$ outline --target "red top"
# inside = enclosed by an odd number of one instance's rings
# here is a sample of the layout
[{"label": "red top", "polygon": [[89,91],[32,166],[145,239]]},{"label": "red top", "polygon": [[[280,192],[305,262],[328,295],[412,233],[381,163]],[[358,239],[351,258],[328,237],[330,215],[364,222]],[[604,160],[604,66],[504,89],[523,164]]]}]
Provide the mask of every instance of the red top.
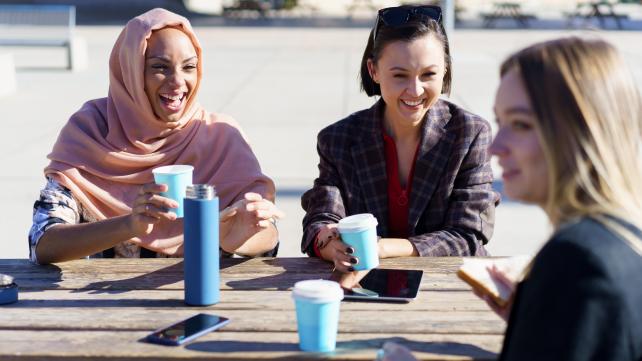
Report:
[{"label": "red top", "polygon": [[[408,226],[409,210],[409,196],[411,192],[412,181],[419,148],[418,144],[406,184],[406,189],[403,189],[399,180],[399,168],[395,140],[384,131],[382,131],[384,143],[386,164],[388,203],[388,217],[389,233],[386,237],[395,238],[408,238],[409,232]],[[321,258],[317,243],[318,240],[314,240],[313,247],[314,254],[319,258]]]},{"label": "red top", "polygon": [[388,237],[395,238],[408,238],[409,232],[408,226],[409,208],[409,197],[411,193],[412,182],[419,145],[418,145],[413,158],[412,167],[409,174],[405,189],[403,189],[399,180],[399,173],[398,158],[394,139],[384,131],[383,136],[385,149],[386,165],[386,170],[388,182],[387,190],[388,194],[388,215],[389,233]]}]

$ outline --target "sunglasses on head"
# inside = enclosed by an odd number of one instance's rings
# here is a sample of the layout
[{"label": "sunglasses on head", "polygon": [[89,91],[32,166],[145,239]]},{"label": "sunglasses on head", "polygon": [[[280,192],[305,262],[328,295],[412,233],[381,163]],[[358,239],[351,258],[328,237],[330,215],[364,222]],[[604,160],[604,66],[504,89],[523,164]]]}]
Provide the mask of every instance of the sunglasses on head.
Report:
[{"label": "sunglasses on head", "polygon": [[390,27],[398,27],[408,22],[413,18],[417,19],[428,18],[441,23],[441,16],[442,14],[440,6],[426,5],[421,6],[404,6],[384,8],[378,11],[378,13],[373,33],[373,43],[376,38],[379,28],[381,22]]}]

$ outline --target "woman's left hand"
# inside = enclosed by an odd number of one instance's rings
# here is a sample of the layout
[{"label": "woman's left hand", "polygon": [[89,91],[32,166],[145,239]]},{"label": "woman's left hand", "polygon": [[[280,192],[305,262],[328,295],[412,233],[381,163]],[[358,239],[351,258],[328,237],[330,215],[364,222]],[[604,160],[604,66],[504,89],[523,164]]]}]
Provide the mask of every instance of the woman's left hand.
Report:
[{"label": "woman's left hand", "polygon": [[262,230],[270,227],[273,220],[284,218],[284,213],[280,210],[270,201],[263,198],[260,194],[249,192],[244,195],[244,198],[238,201],[221,211],[219,215],[220,221],[221,247],[227,252],[232,253],[239,248],[250,238]]},{"label": "woman's left hand", "polygon": [[488,295],[482,293],[474,288],[473,289],[474,294],[485,301],[492,310],[499,316],[507,322],[512,308],[513,300],[516,289],[517,282],[511,279],[495,265],[492,266],[487,268],[491,278],[501,283],[511,290],[511,296],[507,303],[502,306],[498,304]]},{"label": "woman's left hand", "polygon": [[394,342],[389,341],[384,343],[384,344],[377,354],[377,357],[375,361],[418,361],[412,354],[409,349],[401,345]]},{"label": "woman's left hand", "polygon": [[348,272],[344,272],[337,269],[334,269],[329,279],[336,282],[345,290],[350,290],[356,287],[362,287],[359,283],[369,272],[369,270],[364,270]]}]

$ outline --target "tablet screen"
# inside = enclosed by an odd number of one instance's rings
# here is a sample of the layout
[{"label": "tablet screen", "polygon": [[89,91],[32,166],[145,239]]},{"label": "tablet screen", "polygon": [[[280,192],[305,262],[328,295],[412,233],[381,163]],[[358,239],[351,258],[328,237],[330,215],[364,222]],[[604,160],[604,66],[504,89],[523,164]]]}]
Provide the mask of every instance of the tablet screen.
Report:
[{"label": "tablet screen", "polygon": [[358,285],[351,290],[345,293],[345,299],[355,299],[377,301],[377,300],[407,302],[416,298],[422,278],[423,271],[419,270],[383,269],[373,269],[360,281]]}]

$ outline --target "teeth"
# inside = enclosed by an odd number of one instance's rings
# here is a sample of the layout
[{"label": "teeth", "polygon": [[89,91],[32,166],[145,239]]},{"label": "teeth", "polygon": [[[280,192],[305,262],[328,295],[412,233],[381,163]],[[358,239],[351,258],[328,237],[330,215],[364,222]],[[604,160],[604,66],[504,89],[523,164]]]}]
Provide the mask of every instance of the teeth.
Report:
[{"label": "teeth", "polygon": [[406,100],[402,100],[403,103],[409,106],[417,106],[423,103],[423,100],[412,101]]},{"label": "teeth", "polygon": [[161,94],[161,96],[167,99],[174,101],[181,100],[183,96],[183,94],[179,95],[171,95]]}]

